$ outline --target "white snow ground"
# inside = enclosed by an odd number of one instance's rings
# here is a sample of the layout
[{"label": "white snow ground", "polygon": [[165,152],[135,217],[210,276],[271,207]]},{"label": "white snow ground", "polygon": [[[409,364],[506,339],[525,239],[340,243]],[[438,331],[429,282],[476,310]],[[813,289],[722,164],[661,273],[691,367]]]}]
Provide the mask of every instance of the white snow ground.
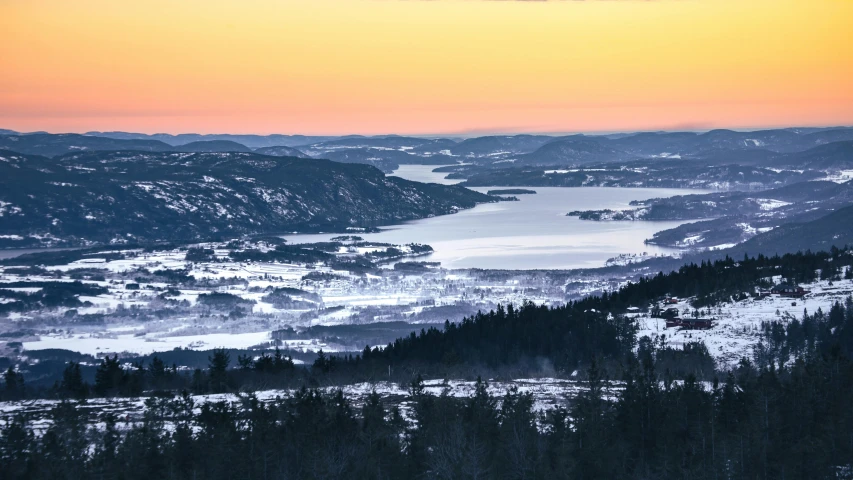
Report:
[{"label": "white snow ground", "polygon": [[[820,308],[826,314],[836,301],[843,303],[847,297],[853,293],[853,280],[839,280],[830,285],[830,281],[818,281],[811,284],[800,284],[803,288],[811,292],[803,298],[795,299],[775,295],[759,300],[750,298],[744,301],[724,304],[710,309],[710,314],[705,316],[715,319],[711,330],[683,330],[676,328],[665,329],[665,320],[644,315],[637,316],[640,328],[637,338],[647,335],[654,339],[664,334],[668,344],[676,346],[692,341],[701,341],[705,343],[721,369],[733,367],[744,356],[751,357],[752,349],[760,339],[760,328],[762,321],[802,319],[805,308],[811,315]],[[690,313],[694,309],[684,301],[674,306],[681,310],[688,309]]]}]

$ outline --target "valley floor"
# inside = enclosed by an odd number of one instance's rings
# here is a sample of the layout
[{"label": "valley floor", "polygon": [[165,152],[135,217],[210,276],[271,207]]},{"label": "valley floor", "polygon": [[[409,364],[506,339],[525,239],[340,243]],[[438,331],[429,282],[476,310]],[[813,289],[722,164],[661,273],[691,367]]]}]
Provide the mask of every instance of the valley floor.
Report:
[{"label": "valley floor", "polygon": [[[321,263],[272,263],[228,260],[229,251],[221,245],[204,245],[214,251],[210,261],[188,262],[186,249],[146,252],[135,250],[121,252],[124,258],[109,260],[96,254],[69,263],[45,267],[41,273],[23,273],[16,267],[0,267],[0,284],[19,285],[5,290],[28,293],[39,292],[38,282],[71,282],[83,272],[89,275],[80,282],[105,289],[101,295],[79,297],[85,306],[10,312],[0,326],[0,355],[28,357],[28,353],[59,348],[99,358],[111,354],[142,355],[179,349],[208,350],[215,348],[258,349],[283,348],[299,363],[312,361],[317,352],[359,351],[367,345],[380,347],[408,333],[507,304],[535,303],[557,305],[581,296],[616,290],[630,279],[623,276],[537,271],[447,270],[431,264],[413,264],[416,270],[396,269],[390,265],[365,273],[352,273]],[[665,329],[665,320],[635,313],[640,330],[637,338],[646,335],[655,339],[665,336],[667,344],[678,346],[690,341],[704,341],[722,369],[731,367],[757,344],[762,321],[802,318],[803,312],[828,311],[833,304],[853,294],[853,281],[822,281],[802,286],[811,292],[802,300],[775,296],[721,304],[708,310],[706,316],[715,319],[711,330]],[[357,256],[390,248],[386,246],[341,248],[340,256]],[[210,306],[199,300],[213,293],[230,295],[235,304]],[[149,272],[175,271],[195,280],[181,285]],[[285,304],[270,299],[270,291],[289,288]],[[693,312],[686,299],[675,305],[687,317]]]}]

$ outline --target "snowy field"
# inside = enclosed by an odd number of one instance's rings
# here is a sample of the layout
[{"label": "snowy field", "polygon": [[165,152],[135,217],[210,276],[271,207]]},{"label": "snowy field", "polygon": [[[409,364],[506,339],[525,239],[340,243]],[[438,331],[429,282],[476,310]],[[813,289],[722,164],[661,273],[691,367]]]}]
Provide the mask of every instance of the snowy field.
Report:
[{"label": "snowy field", "polygon": [[[744,356],[751,357],[753,348],[760,339],[760,328],[762,321],[780,320],[784,322],[796,319],[801,320],[805,309],[811,314],[820,309],[826,314],[835,302],[844,303],[845,299],[853,293],[853,280],[841,280],[836,282],[823,281],[799,285],[811,292],[803,298],[795,299],[774,295],[761,299],[748,299],[743,301],[723,304],[710,309],[710,314],[705,316],[715,319],[711,330],[682,330],[678,328],[665,328],[665,320],[644,315],[637,316],[640,328],[637,338],[647,335],[654,339],[665,334],[668,345],[677,346],[692,341],[703,341],[717,362],[720,369],[732,368]],[[684,311],[692,312],[693,308],[683,301],[676,305],[670,305],[681,310],[684,317],[688,316]]]},{"label": "snowy field", "polygon": [[[216,348],[239,349],[248,349],[259,346],[268,346],[271,340],[269,332],[233,333],[210,333],[198,335],[165,336],[126,334],[116,335],[108,332],[82,335],[66,334],[48,334],[40,336],[39,341],[23,342],[24,351],[51,349],[63,349],[96,356],[107,353],[124,352],[142,355],[170,350],[177,348],[196,350],[208,350]],[[284,340],[278,345],[283,348],[310,351],[316,351],[320,349],[327,351],[335,351],[332,347],[316,340]]]},{"label": "snowy field", "polygon": [[[137,250],[118,251],[124,258],[115,259],[96,253],[70,263],[45,266],[42,271],[13,266],[0,267],[0,283],[21,282],[69,282],[76,281],[105,289],[105,293],[79,296],[82,306],[15,311],[0,319],[0,332],[21,343],[21,352],[49,349],[63,349],[98,356],[113,354],[147,354],[179,348],[205,350],[221,347],[240,349],[271,347],[272,332],[285,329],[300,331],[313,326],[358,325],[378,322],[441,323],[507,303],[519,304],[525,300],[548,304],[563,303],[567,296],[564,280],[537,273],[517,272],[502,276],[480,271],[456,271],[430,266],[411,271],[397,271],[389,264],[363,274],[337,269],[321,262],[303,263],[233,261],[222,244],[201,244],[215,253],[209,261],[186,261],[186,248],[152,252]],[[302,352],[360,350],[365,346],[333,344],[317,338],[300,338],[296,340],[278,340],[278,346]],[[204,305],[199,299],[212,293],[229,294],[241,300],[239,315]],[[387,250],[389,246],[342,247],[335,255],[341,258],[354,258]],[[289,301],[279,305],[268,299],[270,291],[287,288]],[[175,283],[155,273],[165,271],[179,273],[192,281]],[[0,341],[0,356],[15,356],[7,342]],[[39,292],[42,287],[15,287],[6,290],[31,293]],[[588,283],[579,289],[612,288],[615,284]],[[408,246],[394,246],[406,254]]]}]

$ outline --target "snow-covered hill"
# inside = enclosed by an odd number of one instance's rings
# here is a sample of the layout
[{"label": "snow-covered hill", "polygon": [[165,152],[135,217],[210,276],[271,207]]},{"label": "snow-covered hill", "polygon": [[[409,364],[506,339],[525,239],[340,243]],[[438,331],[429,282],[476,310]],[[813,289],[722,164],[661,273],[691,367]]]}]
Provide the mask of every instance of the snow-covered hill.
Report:
[{"label": "snow-covered hill", "polygon": [[[840,280],[835,282],[823,281],[799,285],[811,293],[802,298],[791,298],[774,295],[762,299],[750,298],[746,300],[727,303],[710,308],[703,317],[714,318],[713,327],[709,330],[689,330],[678,328],[666,328],[666,321],[661,318],[653,318],[647,314],[636,315],[640,329],[638,337],[646,335],[654,339],[665,335],[666,343],[675,347],[694,340],[704,342],[715,359],[719,369],[725,369],[735,366],[742,357],[752,357],[752,349],[760,340],[762,322],[775,320],[786,322],[795,319],[801,320],[805,311],[811,314],[820,309],[826,314],[834,303],[839,302],[843,303],[848,296],[853,295],[853,280]],[[686,299],[682,299],[678,304],[670,306],[679,308],[683,317],[688,317],[694,311]]]}]

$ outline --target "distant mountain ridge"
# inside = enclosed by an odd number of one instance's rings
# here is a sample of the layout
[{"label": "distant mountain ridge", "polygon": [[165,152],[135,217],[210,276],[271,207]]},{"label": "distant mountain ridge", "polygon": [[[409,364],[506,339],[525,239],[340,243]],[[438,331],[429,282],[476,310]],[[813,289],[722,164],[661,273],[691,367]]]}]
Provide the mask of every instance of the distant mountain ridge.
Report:
[{"label": "distant mountain ridge", "polygon": [[270,147],[261,147],[256,149],[254,153],[273,156],[283,156],[301,158],[310,158],[309,156],[297,148],[285,146],[272,146]]},{"label": "distant mountain ridge", "polygon": [[352,135],[348,136],[155,134],[151,135],[120,132],[91,132],[85,135],[76,134],[20,133],[0,130],[0,149],[52,157],[80,151],[109,151],[122,150],[215,152],[232,151],[324,158],[347,163],[365,163],[389,172],[403,164],[468,165],[467,171],[483,175],[485,171],[524,166],[582,167],[639,161],[652,162],[671,159],[695,161],[714,166],[738,165],[790,169],[809,168],[826,170],[853,169],[853,127],[799,128],[741,131],[719,129],[706,132],[645,132],[609,135],[491,135],[464,139],[391,135],[367,136]]},{"label": "distant mountain ridge", "polygon": [[230,141],[242,144],[250,148],[256,148],[278,146],[300,146],[337,139],[342,137],[329,136],[281,135],[277,134],[269,135],[213,134],[167,134],[163,133],[150,135],[146,134],[119,132],[89,132],[85,135],[127,140],[144,139],[158,140],[173,146],[178,146],[193,142],[206,141]]},{"label": "distant mountain ridge", "polygon": [[580,135],[549,141],[531,153],[519,157],[516,163],[520,165],[542,165],[567,164],[580,165],[598,162],[616,161],[624,159],[628,156],[625,152],[609,147],[609,141],[602,141],[596,138]]},{"label": "distant mountain ridge", "polygon": [[182,152],[251,152],[252,149],[242,144],[228,140],[208,140],[204,141],[200,141],[192,142],[175,147],[174,150]]},{"label": "distant mountain ridge", "polygon": [[171,151],[173,147],[163,142],[157,140],[137,139],[115,139],[75,134],[58,134],[37,133],[21,135],[0,135],[0,149],[14,151],[20,153],[53,157],[77,151],[95,150],[100,151],[123,150],[134,150],[152,152]]}]

